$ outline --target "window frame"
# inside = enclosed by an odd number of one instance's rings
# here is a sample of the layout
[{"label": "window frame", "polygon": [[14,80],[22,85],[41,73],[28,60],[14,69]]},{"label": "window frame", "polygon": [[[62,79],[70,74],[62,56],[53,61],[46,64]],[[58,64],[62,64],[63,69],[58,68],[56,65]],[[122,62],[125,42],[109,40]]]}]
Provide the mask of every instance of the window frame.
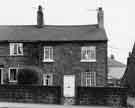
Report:
[{"label": "window frame", "polygon": [[[53,55],[53,47],[49,46],[44,46],[43,49],[43,62],[54,62]],[[45,49],[49,49],[49,58],[47,59],[45,59],[45,55],[46,57],[45,53]],[[52,54],[52,55],[51,56],[51,54]]]},{"label": "window frame", "polygon": [[[15,67],[10,67],[8,72],[8,76],[9,82],[17,82],[17,78],[16,80],[11,80],[11,72],[10,74],[11,71],[9,70],[14,69],[16,69],[16,75],[18,74],[18,70],[21,68]],[[16,77],[17,77],[18,76],[16,76]]]},{"label": "window frame", "polygon": [[[81,47],[81,58],[80,62],[96,62],[96,46],[85,46]],[[95,58],[84,59],[83,55],[84,51],[87,51],[88,53],[88,49],[89,50],[91,54],[91,50],[92,52],[94,48],[94,50]],[[89,56],[90,56],[90,55],[89,54]]]},{"label": "window frame", "polygon": [[[43,86],[53,86],[53,74],[51,73],[44,73],[43,76]],[[47,85],[46,83],[45,85],[44,78],[44,77],[48,75],[51,76],[51,80],[50,78],[51,82],[51,83]]]},{"label": "window frame", "polygon": [[[96,72],[94,71],[90,72],[82,72],[81,75],[81,86],[86,87],[95,87],[97,85],[96,82]],[[88,77],[88,74],[90,74],[90,77]],[[88,79],[89,81],[91,83],[88,83]],[[84,82],[85,79],[85,84]]]},{"label": "window frame", "polygon": [[3,68],[0,68],[1,72],[1,80],[0,84],[4,84],[3,77],[3,70],[4,72]]},{"label": "window frame", "polygon": [[[9,43],[10,47],[10,56],[23,56],[24,54],[23,47],[23,43]],[[23,48],[21,49],[22,51],[22,53],[19,53],[18,48],[19,47]],[[15,55],[14,51],[15,52],[14,48],[16,44],[17,45],[16,49],[17,47],[16,51],[17,51]],[[13,49],[12,50],[12,48],[13,48]]]}]

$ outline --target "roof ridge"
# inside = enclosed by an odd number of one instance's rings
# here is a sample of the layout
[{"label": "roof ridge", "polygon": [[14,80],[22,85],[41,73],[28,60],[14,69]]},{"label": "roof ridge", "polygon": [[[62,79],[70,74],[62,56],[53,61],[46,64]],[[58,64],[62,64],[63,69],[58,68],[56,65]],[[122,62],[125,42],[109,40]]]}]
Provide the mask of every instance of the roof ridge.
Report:
[{"label": "roof ridge", "polygon": [[[43,25],[43,27],[97,27],[97,24],[85,24],[83,25]],[[0,25],[0,27],[37,27],[37,25]]]},{"label": "roof ridge", "polygon": [[[122,67],[126,66],[127,65],[119,61],[114,59],[108,58],[108,65],[113,66],[113,65],[118,65]],[[109,63],[110,63],[110,64],[109,65]],[[114,64],[114,63],[115,63],[116,64]]]}]

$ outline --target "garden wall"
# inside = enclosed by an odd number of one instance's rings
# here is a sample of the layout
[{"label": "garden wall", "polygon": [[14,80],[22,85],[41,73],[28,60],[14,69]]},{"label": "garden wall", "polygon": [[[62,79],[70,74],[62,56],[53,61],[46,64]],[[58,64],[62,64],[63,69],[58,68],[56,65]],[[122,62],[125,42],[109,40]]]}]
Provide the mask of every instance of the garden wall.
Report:
[{"label": "garden wall", "polygon": [[29,86],[13,85],[1,85],[0,88],[0,101],[13,102],[18,102],[33,103],[38,103],[53,104],[60,104],[61,91],[60,87],[54,87],[38,86]]},{"label": "garden wall", "polygon": [[111,106],[115,105],[120,106],[126,106],[127,94],[126,96],[127,91],[126,93],[127,89],[126,88],[114,87],[78,87],[77,90],[76,99],[77,97],[76,102],[76,104],[83,105],[104,105]]}]

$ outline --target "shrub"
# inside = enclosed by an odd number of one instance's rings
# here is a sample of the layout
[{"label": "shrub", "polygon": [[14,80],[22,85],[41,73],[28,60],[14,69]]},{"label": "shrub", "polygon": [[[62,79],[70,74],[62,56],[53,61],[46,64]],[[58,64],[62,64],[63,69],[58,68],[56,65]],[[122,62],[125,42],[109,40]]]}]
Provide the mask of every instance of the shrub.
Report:
[{"label": "shrub", "polygon": [[18,84],[25,85],[42,85],[42,74],[41,70],[33,67],[26,67],[28,68],[20,69],[18,72],[17,78]]}]

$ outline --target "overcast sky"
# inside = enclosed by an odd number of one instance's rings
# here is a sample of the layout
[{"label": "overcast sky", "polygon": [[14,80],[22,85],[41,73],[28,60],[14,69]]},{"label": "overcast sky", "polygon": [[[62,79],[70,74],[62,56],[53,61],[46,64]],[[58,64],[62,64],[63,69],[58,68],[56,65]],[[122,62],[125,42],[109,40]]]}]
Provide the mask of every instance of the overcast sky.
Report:
[{"label": "overcast sky", "polygon": [[97,7],[102,5],[104,12],[105,27],[108,37],[109,41],[108,42],[108,55],[113,54],[114,54],[116,59],[124,63],[126,63],[128,55],[128,52],[132,50],[133,44],[135,40],[135,27],[134,29],[135,23],[135,5],[134,7],[135,1],[133,0],[0,0],[0,25],[27,25],[36,24],[36,15],[37,7],[40,3],[44,8],[45,24],[54,25],[75,25],[92,24],[96,24],[97,22],[97,12],[95,11]]}]

